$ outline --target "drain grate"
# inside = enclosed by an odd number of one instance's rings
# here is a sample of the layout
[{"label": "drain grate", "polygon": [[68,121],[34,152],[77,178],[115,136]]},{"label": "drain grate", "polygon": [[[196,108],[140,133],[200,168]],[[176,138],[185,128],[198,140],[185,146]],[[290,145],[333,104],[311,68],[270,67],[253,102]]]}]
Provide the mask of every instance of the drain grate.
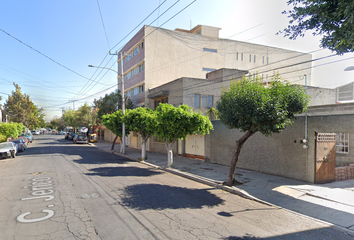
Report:
[{"label": "drain grate", "polygon": [[85,193],[78,195],[77,198],[83,199],[98,198],[99,196],[99,194],[97,193]]}]

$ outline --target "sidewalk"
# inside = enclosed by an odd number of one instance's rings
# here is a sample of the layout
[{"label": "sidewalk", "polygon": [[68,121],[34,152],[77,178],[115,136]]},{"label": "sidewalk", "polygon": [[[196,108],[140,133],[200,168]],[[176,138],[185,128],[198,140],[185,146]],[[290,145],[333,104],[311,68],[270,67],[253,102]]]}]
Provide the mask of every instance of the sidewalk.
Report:
[{"label": "sidewalk", "polygon": [[[236,179],[245,183],[234,187],[223,186],[222,184],[227,178],[229,167],[211,163],[207,163],[201,160],[180,157],[174,155],[173,169],[167,169],[167,155],[153,152],[147,152],[148,159],[143,163],[154,167],[158,167],[170,172],[237,194],[244,197],[283,208],[317,219],[333,224],[354,234],[354,180],[350,180],[325,184],[313,184],[271,175],[240,169],[236,169]],[[130,159],[136,161],[141,157],[141,150],[127,147],[125,156],[119,153],[120,148],[120,144],[115,144],[114,154],[116,154]],[[102,151],[111,152],[111,143],[100,141],[96,143],[91,143]]]}]

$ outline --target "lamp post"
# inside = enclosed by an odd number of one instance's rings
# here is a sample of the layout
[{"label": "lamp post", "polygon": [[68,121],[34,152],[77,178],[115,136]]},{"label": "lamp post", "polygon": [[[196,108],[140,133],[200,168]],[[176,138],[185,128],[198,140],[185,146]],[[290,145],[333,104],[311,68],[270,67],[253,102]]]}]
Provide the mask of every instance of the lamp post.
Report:
[{"label": "lamp post", "polygon": [[[89,67],[100,68],[109,70],[114,72],[117,73],[117,93],[118,95],[119,87],[119,76],[123,77],[122,78],[122,113],[124,116],[125,112],[125,105],[124,88],[124,76],[117,71],[113,69],[109,68],[96,66],[90,65],[87,66]],[[123,122],[122,127],[122,135],[121,152],[123,154],[125,154],[125,125]],[[122,68],[123,70],[123,63],[121,60]]]}]

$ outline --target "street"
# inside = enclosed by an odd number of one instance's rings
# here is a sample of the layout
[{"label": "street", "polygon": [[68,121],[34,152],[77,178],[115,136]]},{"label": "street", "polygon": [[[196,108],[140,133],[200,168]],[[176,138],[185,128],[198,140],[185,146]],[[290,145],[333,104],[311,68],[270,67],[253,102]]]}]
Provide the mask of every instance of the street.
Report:
[{"label": "street", "polygon": [[38,135],[25,152],[19,154],[16,158],[0,159],[0,239],[26,240],[51,239],[340,239],[354,239],[351,235],[327,224],[289,211],[242,198],[236,195],[159,170],[97,149],[93,146],[74,144],[62,135]]}]

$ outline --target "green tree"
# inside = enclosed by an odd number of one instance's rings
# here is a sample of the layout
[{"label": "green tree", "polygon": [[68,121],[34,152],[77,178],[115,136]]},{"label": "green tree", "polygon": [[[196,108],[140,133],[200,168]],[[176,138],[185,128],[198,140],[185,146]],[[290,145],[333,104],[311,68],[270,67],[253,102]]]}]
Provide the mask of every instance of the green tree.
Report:
[{"label": "green tree", "polygon": [[57,117],[54,117],[50,122],[51,127],[48,128],[54,128],[60,131],[64,129],[65,127],[65,126],[63,118],[59,117],[61,118]]},{"label": "green tree", "polygon": [[154,135],[165,142],[168,155],[168,167],[172,167],[173,162],[172,145],[179,139],[184,139],[188,135],[200,133],[198,134],[209,134],[209,130],[213,130],[213,126],[208,117],[204,116],[199,113],[193,113],[192,109],[186,105],[182,105],[175,107],[170,104],[160,104],[156,109],[156,113],[157,129]]},{"label": "green tree", "polygon": [[[97,108],[98,110],[98,118],[102,119],[101,118],[102,116],[106,114],[110,114],[117,111],[117,110],[122,109],[122,96],[120,90],[115,90],[115,91],[105,95],[103,98],[101,97],[98,99],[94,99],[93,106],[93,108]],[[128,109],[132,109],[135,107],[134,106],[131,100],[126,96],[125,97],[125,108]]]},{"label": "green tree", "polygon": [[327,1],[323,0],[289,0],[287,5],[293,5],[293,10],[282,12],[288,14],[290,19],[288,27],[284,31],[284,35],[291,39],[295,39],[300,36],[302,38],[307,30],[312,30],[312,35],[322,35],[321,43],[321,47],[330,49],[340,55],[347,52],[354,52],[354,18],[353,14],[354,10],[354,4],[352,1],[336,0]]},{"label": "green tree", "polygon": [[78,124],[81,126],[87,127],[88,129],[88,133],[89,133],[91,128],[96,124],[97,120],[97,112],[95,111],[93,111],[92,107],[85,103],[84,105],[80,107],[76,113],[77,113],[78,120]]},{"label": "green tree", "polygon": [[10,116],[11,121],[21,123],[25,126],[31,129],[35,128],[40,127],[41,120],[44,116],[43,109],[39,108],[39,110],[30,99],[29,95],[21,93],[21,87],[17,84],[13,83],[16,89],[15,91],[12,91],[12,95],[8,97],[8,99],[4,105],[4,109],[6,113]]},{"label": "green tree", "polygon": [[142,138],[143,142],[142,143],[142,151],[141,156],[142,160],[144,160],[146,155],[146,143],[149,138],[150,137],[157,131],[156,116],[155,111],[151,109],[142,107],[141,107],[131,110],[127,110],[125,114],[122,118],[123,122],[126,124],[127,128],[140,134]]},{"label": "green tree", "polygon": [[3,139],[0,141],[6,141],[7,138],[17,138],[25,129],[24,125],[22,123],[18,123],[13,122],[9,123],[0,123],[0,135],[2,135],[1,139]]},{"label": "green tree", "polygon": [[[102,116],[102,122],[105,127],[111,131],[112,131],[112,133],[116,135],[111,147],[111,150],[114,150],[115,143],[118,137],[120,137],[122,140],[122,135],[123,125],[122,127],[123,122],[122,118],[123,114],[122,115],[122,110],[119,110],[111,114],[107,114]],[[128,135],[130,130],[126,125],[125,127],[125,131],[126,135]]]},{"label": "green tree", "polygon": [[263,85],[259,75],[255,79],[243,78],[236,82],[231,82],[230,86],[227,90],[223,90],[221,97],[217,104],[217,108],[219,112],[219,117],[222,123],[231,129],[234,128],[246,133],[241,138],[237,140],[233,157],[231,161],[228,177],[226,184],[231,187],[235,182],[235,172],[241,149],[246,140],[257,132],[267,136],[273,133],[279,133],[288,126],[293,124],[296,114],[300,114],[306,110],[308,103],[308,98],[304,91],[303,87],[296,85],[283,84],[279,75],[275,75],[271,84],[267,87]]},{"label": "green tree", "polygon": [[64,110],[63,115],[64,124],[67,126],[72,126],[76,130],[79,125],[78,118],[77,114],[75,110],[70,109],[68,110]]}]

